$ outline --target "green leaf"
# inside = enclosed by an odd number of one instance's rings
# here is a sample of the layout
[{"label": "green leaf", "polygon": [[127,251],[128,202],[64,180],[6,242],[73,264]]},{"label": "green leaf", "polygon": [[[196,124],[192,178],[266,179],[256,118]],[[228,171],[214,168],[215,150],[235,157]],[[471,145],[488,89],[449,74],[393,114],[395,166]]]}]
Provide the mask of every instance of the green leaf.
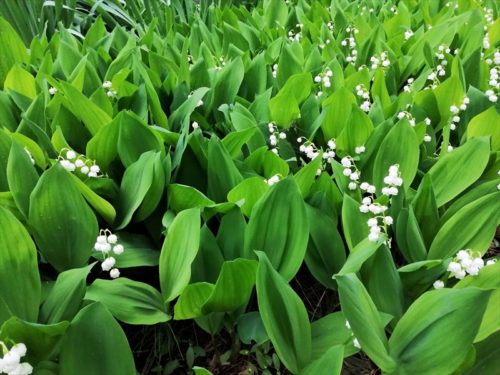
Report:
[{"label": "green leaf", "polygon": [[115,280],[105,280],[97,279],[88,287],[85,299],[101,302],[111,313],[117,319],[125,323],[140,325],[150,325],[168,321],[170,318],[166,313],[161,294],[156,289],[149,285],[144,283],[135,281],[123,277]]},{"label": "green leaf", "polygon": [[56,349],[69,324],[68,322],[62,322],[57,324],[45,325],[23,321],[23,320],[17,317],[12,317],[1,326],[0,333],[0,340],[6,342],[10,340],[16,343],[24,343],[27,348],[27,353],[23,360],[31,364],[35,367],[41,361],[50,358],[52,354]]},{"label": "green leaf", "polygon": [[337,138],[347,124],[352,110],[352,105],[356,103],[356,98],[351,92],[344,87],[342,87],[326,99],[323,103],[323,107],[326,112],[326,115],[321,125],[322,130],[326,139]]},{"label": "green leaf", "polygon": [[117,200],[118,211],[117,224],[117,229],[124,228],[132,219],[133,215],[143,202],[153,183],[155,163],[158,155],[153,151],[142,154],[140,158],[126,169],[123,176]]},{"label": "green leaf", "polygon": [[449,257],[453,255],[460,249],[467,249],[469,248],[482,253],[486,252],[494,236],[499,223],[498,213],[500,209],[500,191],[482,197],[464,206],[447,221],[439,230],[429,250],[428,259],[440,259]]},{"label": "green leaf", "polygon": [[27,63],[29,59],[27,52],[27,49],[23,42],[12,26],[2,17],[0,17],[0,43],[3,47],[2,59],[0,61],[0,89],[3,89],[5,79],[11,67],[18,63]]},{"label": "green leaf", "polygon": [[277,95],[270,100],[269,105],[270,119],[282,128],[289,128],[293,120],[294,120],[300,117],[300,110],[299,105],[309,96],[311,88],[312,80],[310,72],[292,75],[288,79]]},{"label": "green leaf", "polygon": [[14,91],[21,94],[30,99],[34,99],[37,96],[35,78],[29,72],[18,66],[14,65],[10,70],[5,79],[4,84],[4,90],[9,91]]},{"label": "green leaf", "polygon": [[119,156],[125,167],[128,167],[139,159],[142,154],[151,150],[162,151],[163,147],[161,140],[140,118],[131,112],[119,112],[121,113],[116,117],[119,118],[119,128],[117,144],[117,151]]},{"label": "green leaf", "polygon": [[439,207],[453,199],[478,179],[486,168],[489,158],[490,149],[489,144],[489,139],[484,137],[470,139],[462,146],[455,149],[438,160],[428,172],[431,177],[437,204]]},{"label": "green leaf", "polygon": [[88,98],[80,92],[74,87],[67,83],[61,81],[61,89],[65,99],[64,104],[75,116],[83,122],[91,134],[94,135],[104,126],[112,121],[111,117],[103,110],[99,106],[95,104]]},{"label": "green leaf", "polygon": [[165,241],[162,247],[159,266],[161,291],[165,301],[169,302],[178,296],[188,284],[191,276],[191,265],[195,258],[198,251],[200,238],[200,211],[196,207],[182,211],[177,215],[169,228]]},{"label": "green leaf", "polygon": [[366,223],[368,219],[366,215],[360,212],[359,208],[360,204],[348,195],[346,193],[343,197],[342,212],[342,224],[346,242],[351,252],[357,245],[368,237],[369,229]]},{"label": "green leaf", "polygon": [[311,338],[311,330],[306,309],[302,301],[285,280],[273,267],[265,253],[259,251],[257,254],[259,258],[259,265],[257,271],[256,287],[259,309],[266,331],[279,357],[284,364],[292,373],[297,374],[310,362],[312,349]]},{"label": "green leaf", "polygon": [[385,241],[385,235],[382,238],[375,242],[371,241],[367,238],[366,238],[356,245],[351,251],[345,263],[341,269],[334,277],[346,275],[350,273],[358,273],[364,263],[376,253],[376,252]]},{"label": "green leaf", "polygon": [[475,343],[481,341],[500,330],[500,322],[498,318],[498,307],[500,303],[500,280],[498,276],[500,269],[500,262],[495,262],[497,263],[482,268],[478,276],[474,276],[470,275],[459,281],[454,287],[458,289],[470,287],[478,287],[484,289],[493,289],[493,290],[483,316],[480,327],[474,340]]},{"label": "green leaf", "polygon": [[302,374],[307,375],[340,375],[342,368],[344,352],[344,347],[340,345],[335,345],[323,354],[323,356],[313,362],[309,365],[303,370]]},{"label": "green leaf", "polygon": [[36,321],[38,314],[38,309],[41,296],[41,285],[37,262],[37,252],[34,244],[29,234],[21,223],[16,219],[14,215],[4,208],[0,206],[0,286],[0,302],[5,303],[10,313],[22,319],[29,321]]},{"label": "green leaf", "polygon": [[[451,359],[464,358],[468,351],[478,330],[484,310],[491,292],[472,287],[463,289],[447,289],[435,290],[425,293],[412,304],[396,326],[389,341],[390,353],[396,360],[398,365],[393,374],[433,373],[446,374],[452,373],[462,362]],[[460,327],[460,335],[456,334],[457,327]],[[439,343],[438,348],[435,343]]]},{"label": "green leaf", "polygon": [[207,197],[202,193],[193,187],[187,185],[175,184],[170,184],[168,188],[169,194],[169,208],[176,212],[191,208],[202,208],[213,205],[216,203]]},{"label": "green leaf", "polygon": [[9,189],[12,194],[17,206],[24,216],[28,217],[29,207],[29,197],[38,180],[39,176],[27,152],[15,140],[12,143],[7,165],[7,178],[9,186]]},{"label": "green leaf", "polygon": [[305,261],[309,270],[322,284],[329,288],[336,289],[336,284],[332,279],[332,275],[339,271],[345,262],[346,256],[345,248],[340,234],[336,227],[336,222],[328,215],[321,210],[307,204],[307,215],[310,227],[310,236]]},{"label": "green leaf", "polygon": [[208,196],[218,202],[225,202],[228,192],[243,180],[242,176],[236,167],[228,152],[218,138],[217,139],[214,135],[210,140],[208,147]]},{"label": "green leaf", "polygon": [[40,310],[40,321],[48,324],[52,324],[64,321],[71,321],[78,312],[84,298],[86,289],[86,279],[91,269],[96,264],[94,263],[85,267],[68,270],[59,274],[55,283],[46,298]]},{"label": "green leaf", "polygon": [[214,285],[206,283],[198,283],[189,285],[181,295],[174,308],[176,320],[195,318],[215,312],[231,312],[245,305],[248,301],[251,295],[255,282],[257,262],[252,260],[242,259],[231,260],[223,263],[219,277]]},{"label": "green leaf", "polygon": [[251,177],[245,179],[228,192],[227,196],[227,200],[234,203],[239,205],[242,212],[248,217],[249,217],[254,206],[266,192],[269,188],[265,181],[260,177]]},{"label": "green leaf", "polygon": [[300,169],[294,176],[294,178],[300,190],[302,195],[304,198],[308,196],[310,189],[314,183],[319,168],[321,167],[322,155],[320,155],[311,161],[305,166]]},{"label": "green leaf", "polygon": [[223,262],[222,268],[214,289],[210,296],[202,308],[205,313],[210,312],[221,312],[232,311],[242,306],[248,302],[255,283],[255,277],[257,266],[257,262],[245,259],[238,259],[230,261]]},{"label": "green leaf", "polygon": [[86,200],[105,220],[109,224],[113,223],[116,217],[116,212],[113,206],[107,201],[94,192],[92,189],[76,176],[72,175],[73,180],[75,184],[78,188]]},{"label": "green leaf", "polygon": [[246,258],[252,258],[254,250],[265,251],[271,263],[286,280],[291,280],[300,268],[306,252],[309,233],[309,226],[307,221],[305,204],[297,186],[292,178],[287,178],[274,185],[255,205],[245,232],[245,242],[244,249]]},{"label": "green leaf", "polygon": [[490,106],[486,111],[482,112],[471,119],[467,127],[467,138],[470,139],[476,137],[487,136],[491,136],[491,143],[492,151],[496,151],[500,150],[500,127],[497,125],[500,124],[500,116],[496,110],[495,106]]},{"label": "green leaf", "polygon": [[339,293],[342,310],[351,327],[353,334],[358,340],[362,349],[370,358],[375,364],[385,372],[390,372],[394,370],[396,366],[396,362],[392,359],[388,352],[388,342],[384,330],[384,326],[375,305],[367,291],[355,274],[352,273],[336,277],[339,288]]},{"label": "green leaf", "polygon": [[133,356],[125,334],[111,314],[101,303],[97,302],[83,308],[73,320],[61,343],[60,361],[60,375],[86,375],[90,374],[101,375],[135,375],[136,371]]},{"label": "green leaf", "polygon": [[419,142],[415,132],[407,121],[401,121],[394,125],[385,137],[380,146],[375,159],[373,173],[374,183],[378,190],[382,189],[384,177],[388,175],[388,170],[391,165],[399,165],[399,169],[403,180],[405,189],[409,188],[416,174],[419,160]]},{"label": "green leaf", "polygon": [[98,232],[96,216],[88,206],[68,172],[58,162],[53,167],[44,173],[39,180],[30,197],[29,222],[33,228],[35,240],[43,256],[59,271],[83,266],[89,258]]}]

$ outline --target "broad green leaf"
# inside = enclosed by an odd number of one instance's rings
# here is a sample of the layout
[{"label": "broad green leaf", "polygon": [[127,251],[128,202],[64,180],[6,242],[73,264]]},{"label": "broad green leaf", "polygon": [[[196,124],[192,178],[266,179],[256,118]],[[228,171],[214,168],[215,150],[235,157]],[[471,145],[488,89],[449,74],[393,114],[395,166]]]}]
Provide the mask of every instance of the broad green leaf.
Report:
[{"label": "broad green leaf", "polygon": [[310,189],[314,182],[319,170],[321,166],[322,155],[318,155],[315,159],[311,161],[305,166],[300,169],[294,176],[294,178],[300,190],[302,195],[304,198],[308,196]]},{"label": "broad green leaf", "polygon": [[455,149],[438,160],[429,171],[428,173],[432,178],[432,183],[438,207],[448,202],[462,192],[479,178],[485,169],[488,163],[490,150],[488,138],[484,137],[469,139],[464,145]]},{"label": "broad green leaf", "polygon": [[15,65],[10,70],[5,79],[4,84],[4,90],[9,91],[11,90],[21,94],[30,99],[34,99],[37,95],[36,91],[36,87],[35,78],[30,73],[19,66]]},{"label": "broad green leaf", "polygon": [[[468,351],[478,330],[490,293],[474,287],[469,287],[462,289],[447,289],[435,290],[425,293],[412,304],[397,324],[389,341],[390,353],[396,359],[397,367],[392,373],[397,374],[434,373],[445,374],[452,373],[462,362],[450,359],[457,358],[464,358]],[[460,327],[460,335],[456,335],[457,327]]]},{"label": "broad green leaf", "polygon": [[491,136],[491,143],[492,151],[496,151],[500,150],[500,116],[496,110],[495,106],[491,106],[488,110],[484,111],[472,118],[468,124],[467,129],[467,136],[469,139],[475,137],[487,136]]},{"label": "broad green leaf", "polygon": [[219,277],[214,285],[206,283],[198,283],[189,285],[181,295],[174,308],[175,320],[195,318],[215,312],[231,312],[245,305],[249,299],[255,283],[255,278],[257,265],[256,261],[244,259],[231,260],[223,263]]},{"label": "broad green leaf", "polygon": [[214,290],[204,305],[201,311],[210,312],[217,312],[232,311],[248,302],[255,283],[255,277],[257,266],[257,262],[245,259],[237,259],[224,262],[222,266],[221,272],[216,282]]},{"label": "broad green leaf", "polygon": [[324,111],[326,111],[326,115],[321,125],[321,127],[326,139],[337,138],[347,124],[349,118],[352,110],[352,105],[357,103],[354,95],[344,87],[342,87],[329,97],[323,102]]},{"label": "broad green leaf", "polygon": [[[411,205],[410,207],[401,209],[397,219],[396,232],[396,237],[399,249],[408,262],[416,262],[425,260],[427,256],[427,251],[421,231]],[[434,228],[435,232],[438,228]],[[432,241],[434,237],[430,239]]]},{"label": "broad green leaf", "polygon": [[342,225],[344,232],[346,242],[350,251],[352,251],[359,243],[367,238],[369,233],[369,229],[367,223],[368,218],[366,214],[359,212],[360,204],[348,195],[346,193],[343,197],[342,212]]},{"label": "broad green leaf", "polygon": [[282,128],[289,128],[293,120],[294,120],[300,117],[300,110],[299,106],[309,95],[311,88],[312,78],[310,73],[302,73],[290,76],[284,85],[280,90],[277,95],[270,100],[269,105],[270,119]]},{"label": "broad green leaf", "polygon": [[143,123],[140,118],[131,112],[121,112],[118,116],[120,121],[117,144],[117,151],[119,156],[125,167],[128,167],[139,159],[142,154],[151,150],[160,151],[164,149],[160,138],[149,128],[147,124]]},{"label": "broad green leaf", "polygon": [[150,325],[168,321],[170,317],[168,316],[160,293],[154,288],[148,284],[131,280],[127,278],[122,277],[115,280],[106,280],[96,279],[87,289],[85,299],[101,302],[111,313],[117,319],[129,324]]},{"label": "broad green leaf", "polygon": [[64,104],[75,116],[83,122],[91,134],[94,135],[104,126],[112,121],[111,117],[107,113],[74,87],[67,83],[61,82],[61,88],[65,98]]},{"label": "broad green leaf", "polygon": [[299,373],[310,363],[312,350],[311,337],[311,330],[306,309],[302,301],[285,280],[273,267],[265,253],[259,251],[257,254],[259,258],[259,265],[257,271],[256,287],[260,314],[268,335],[279,357],[288,370],[295,374]]},{"label": "broad green leaf", "polygon": [[61,322],[56,324],[46,325],[39,324],[25,321],[17,317],[12,317],[1,326],[0,333],[0,340],[6,342],[10,340],[16,343],[24,343],[27,349],[26,357],[23,357],[22,362],[26,361],[35,367],[41,361],[50,358],[52,353],[56,350],[59,343],[62,337],[69,326],[69,322]]},{"label": "broad green leaf", "polygon": [[88,206],[74,182],[71,175],[57,162],[53,167],[44,173],[39,180],[30,197],[29,222],[33,229],[35,240],[42,254],[59,272],[72,268],[82,267],[88,260],[98,232],[96,216]]},{"label": "broad green leaf", "polygon": [[382,371],[390,373],[396,368],[396,363],[391,357],[388,352],[388,342],[384,330],[384,326],[375,305],[367,291],[355,274],[351,273],[336,277],[339,288],[339,293],[342,310],[351,327],[355,337],[358,339],[362,349],[374,362]]},{"label": "broad green leaf", "polygon": [[11,314],[28,321],[36,321],[38,314],[38,309],[41,297],[41,285],[37,262],[37,252],[34,244],[29,234],[25,228],[14,216],[14,215],[4,208],[0,206],[0,286],[0,303],[2,299]]},{"label": "broad green leaf", "polygon": [[439,230],[429,250],[428,259],[438,259],[450,257],[455,254],[461,249],[470,249],[484,253],[488,248],[495,234],[499,221],[498,213],[500,210],[500,191],[482,197],[464,206],[449,219]]},{"label": "broad green leaf", "polygon": [[323,354],[323,356],[313,362],[309,365],[303,370],[302,374],[307,375],[340,375],[342,367],[343,361],[344,351],[344,347],[340,345],[335,345]]},{"label": "broad green leaf", "polygon": [[117,200],[118,215],[117,220],[117,229],[124,228],[130,222],[135,211],[140,207],[153,183],[155,162],[158,158],[154,151],[150,151],[143,154],[137,161],[132,164],[125,170],[121,183],[120,189]]},{"label": "broad green leaf", "polygon": [[176,212],[191,208],[201,208],[213,205],[216,203],[207,197],[202,193],[193,187],[185,185],[179,184],[170,184],[168,188],[169,194],[169,208]]},{"label": "broad green leaf", "polygon": [[24,216],[28,217],[29,207],[29,197],[38,180],[39,176],[27,152],[14,140],[12,144],[7,165],[7,178],[9,186],[9,189],[12,194],[17,206]]},{"label": "broad green leaf", "polygon": [[245,179],[228,192],[227,196],[227,200],[234,203],[239,205],[242,212],[248,217],[249,217],[254,206],[266,192],[270,188],[264,181],[261,177],[251,177]]},{"label": "broad green leaf", "polygon": [[29,59],[26,47],[14,28],[2,17],[0,17],[0,43],[3,47],[3,51],[2,58],[0,62],[0,88],[3,88],[5,79],[11,67],[18,63],[27,63]]},{"label": "broad green leaf", "polygon": [[238,336],[241,341],[246,344],[251,344],[252,340],[253,341],[258,344],[262,344],[270,339],[269,338],[266,332],[261,318],[259,312],[255,311],[251,311],[242,315],[238,318],[237,324]]},{"label": "broad green leaf", "polygon": [[385,241],[385,236],[382,236],[382,238],[375,242],[371,241],[367,238],[366,238],[356,245],[351,251],[345,263],[339,272],[334,277],[341,276],[351,273],[358,273],[364,263],[376,253],[376,252]]},{"label": "broad green leaf", "polygon": [[291,280],[300,268],[305,255],[309,233],[309,227],[306,215],[305,203],[296,184],[292,178],[287,178],[274,185],[254,206],[245,234],[245,257],[253,258],[253,250],[265,251],[271,263],[286,280]]},{"label": "broad green leaf", "polygon": [[177,297],[188,284],[191,276],[191,265],[195,258],[198,251],[200,238],[200,211],[196,208],[191,208],[178,213],[171,225],[169,229],[161,251],[159,267],[161,291],[165,301],[168,302]]},{"label": "broad green leaf", "polygon": [[500,262],[496,262],[495,264],[481,268],[479,275],[475,276],[470,275],[459,281],[454,287],[455,288],[479,287],[485,289],[494,289],[491,295],[474,342],[482,341],[491,335],[500,330],[500,322],[498,318],[498,307],[500,303],[500,280],[498,276],[500,269]]},{"label": "broad green leaf", "polygon": [[86,289],[86,279],[91,269],[95,263],[85,267],[68,270],[59,274],[55,283],[46,298],[40,310],[40,321],[49,324],[53,324],[64,321],[70,321],[75,317],[79,310],[84,298]]},{"label": "broad green leaf", "polygon": [[419,142],[413,128],[409,125],[407,121],[400,121],[392,127],[383,140],[377,153],[375,160],[373,173],[374,183],[378,190],[382,189],[384,177],[388,175],[390,165],[399,165],[399,170],[404,183],[404,188],[408,190],[416,174],[419,160]]},{"label": "broad green leaf", "polygon": [[225,202],[228,192],[244,179],[236,167],[229,154],[220,140],[213,136],[210,140],[208,147],[208,196],[215,200],[217,202]]},{"label": "broad green leaf", "polygon": [[339,271],[345,263],[346,255],[345,247],[339,232],[336,228],[336,222],[328,215],[319,209],[307,204],[307,215],[310,227],[310,237],[306,254],[305,259],[308,268],[314,276],[324,285],[332,289],[336,288],[336,284],[332,279],[332,275]]},{"label": "broad green leaf", "polygon": [[124,332],[108,310],[101,303],[97,302],[83,308],[73,320],[62,341],[59,364],[60,364],[60,375],[86,375],[90,374],[101,375],[135,375],[136,371],[132,352]]}]

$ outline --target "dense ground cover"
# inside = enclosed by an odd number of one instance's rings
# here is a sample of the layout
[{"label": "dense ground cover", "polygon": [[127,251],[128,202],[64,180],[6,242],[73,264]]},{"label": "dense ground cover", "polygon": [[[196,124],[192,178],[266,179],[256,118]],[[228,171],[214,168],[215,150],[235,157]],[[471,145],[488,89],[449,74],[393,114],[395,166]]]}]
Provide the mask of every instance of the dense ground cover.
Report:
[{"label": "dense ground cover", "polygon": [[32,1],[7,1],[0,6],[0,302],[0,374],[110,375],[191,373],[392,374],[405,375],[496,374],[500,364],[500,270],[496,232],[500,219],[500,117],[499,113],[500,25],[496,1],[316,1],[204,2],[148,0],[120,1]]}]

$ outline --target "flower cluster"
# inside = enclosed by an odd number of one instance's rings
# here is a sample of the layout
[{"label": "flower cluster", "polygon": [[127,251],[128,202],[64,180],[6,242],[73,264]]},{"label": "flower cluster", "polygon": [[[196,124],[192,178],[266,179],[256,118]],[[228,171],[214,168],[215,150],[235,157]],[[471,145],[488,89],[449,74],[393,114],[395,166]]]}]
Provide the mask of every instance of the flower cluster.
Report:
[{"label": "flower cluster", "polygon": [[[498,97],[500,90],[499,72],[500,70],[500,51],[496,51],[494,55],[494,62],[495,66],[491,67],[489,71],[489,78],[488,82],[489,88],[485,92],[485,94],[491,102],[495,103],[498,101]],[[487,59],[491,62],[487,65],[491,65],[492,63],[491,59]]]},{"label": "flower cluster", "polygon": [[286,133],[278,131],[278,127],[271,122],[268,125],[268,129],[270,134],[269,138],[269,142],[271,146],[272,146],[271,151],[277,155],[279,154],[278,143],[279,139],[283,140],[286,139]]},{"label": "flower cluster", "polygon": [[278,64],[273,64],[272,69],[272,74],[273,78],[276,78],[278,73]]},{"label": "flower cluster", "polygon": [[359,84],[355,87],[356,91],[356,95],[364,100],[362,104],[360,105],[360,109],[364,111],[365,112],[369,112],[371,105],[370,98],[370,94],[368,90],[361,84]]},{"label": "flower cluster", "polygon": [[84,155],[78,154],[73,150],[69,149],[63,149],[61,154],[59,157],[59,162],[67,171],[72,172],[78,171],[81,174],[91,178],[96,178],[102,176],[100,168],[95,162],[85,157]]},{"label": "flower cluster", "polygon": [[325,88],[330,88],[331,86],[330,77],[332,77],[333,73],[329,68],[325,73],[321,73],[315,76],[314,78],[314,82],[317,83],[322,83]]},{"label": "flower cluster", "polygon": [[380,53],[380,55],[375,55],[370,58],[371,65],[371,69],[377,69],[380,65],[383,67],[388,67],[390,64],[386,51]]},{"label": "flower cluster", "polygon": [[485,19],[488,24],[493,24],[495,19],[493,9],[487,7],[483,7],[484,13],[485,13],[484,15]]},{"label": "flower cluster", "polygon": [[489,49],[490,47],[489,34],[486,32],[483,38],[483,48],[485,49]]},{"label": "flower cluster", "polygon": [[442,77],[446,75],[446,71],[445,67],[448,65],[448,61],[446,59],[445,53],[452,54],[456,54],[460,51],[457,49],[452,53],[450,48],[444,44],[441,44],[438,48],[438,52],[435,53],[435,55],[438,60],[438,64],[435,71],[433,71],[428,75],[427,79],[432,81],[431,87],[436,87],[439,82],[438,77]]},{"label": "flower cluster", "polygon": [[225,60],[223,56],[221,56],[218,61],[218,63],[216,63],[215,69],[220,71],[226,64]]},{"label": "flower cluster", "polygon": [[347,177],[349,177],[350,181],[348,185],[349,190],[354,190],[357,188],[359,181],[361,172],[357,169],[353,159],[349,156],[348,156],[341,158],[341,163],[344,168],[343,171],[343,175]]},{"label": "flower cluster", "polygon": [[341,41],[341,45],[344,46],[348,46],[350,50],[348,56],[346,57],[346,61],[354,65],[357,59],[357,55],[358,51],[355,49],[356,45],[356,40],[355,42],[354,34],[360,33],[358,29],[354,27],[347,27],[345,32],[349,33],[349,37]]},{"label": "flower cluster", "polygon": [[346,328],[350,330],[351,330],[351,335],[353,339],[353,346],[359,349],[361,349],[361,346],[357,338],[355,337],[354,336],[353,332],[352,332],[350,324],[348,320],[346,320],[345,323]]},{"label": "flower cluster", "polygon": [[[381,215],[383,216],[376,216],[368,219],[367,224],[370,230],[368,237],[370,241],[374,242],[378,241],[380,237],[382,232],[387,233],[387,226],[393,224],[393,218],[390,216]],[[379,224],[379,219],[381,221]],[[382,224],[382,226],[379,225]]]},{"label": "flower cluster", "polygon": [[280,181],[280,177],[277,173],[276,175],[274,175],[268,179],[263,180],[270,186],[274,185],[275,184]]},{"label": "flower cluster", "polygon": [[302,30],[304,26],[302,23],[299,23],[295,26],[300,30],[296,32],[295,33],[292,29],[288,32],[288,36],[289,40],[298,42],[301,40],[302,36]]},{"label": "flower cluster", "polygon": [[403,180],[400,173],[398,165],[393,165],[389,167],[389,171],[388,175],[384,177],[384,184],[387,184],[382,189],[382,194],[388,196],[394,196],[398,194],[398,188],[403,184]]},{"label": "flower cluster", "polygon": [[416,123],[416,121],[412,114],[410,112],[406,111],[400,111],[397,116],[398,119],[400,120],[406,118],[408,119],[409,123],[412,127],[415,127]]},{"label": "flower cluster", "polygon": [[414,82],[414,78],[413,77],[409,77],[411,78],[408,78],[407,83],[404,85],[403,90],[405,92],[409,92],[413,89],[412,88]]},{"label": "flower cluster", "polygon": [[114,97],[117,95],[117,91],[113,89],[111,81],[104,81],[102,85],[102,86],[106,91],[107,96],[110,97]]},{"label": "flower cluster", "polygon": [[[451,273],[451,277],[454,277],[458,279],[463,279],[467,274],[475,276],[479,274],[480,269],[484,267],[485,263],[481,257],[479,253],[475,253],[468,249],[464,250],[459,250],[455,257],[453,259],[448,265],[447,271]],[[495,264],[495,260],[488,260],[486,263],[486,267],[487,266]]]},{"label": "flower cluster", "polygon": [[450,107],[450,111],[452,115],[451,119],[452,121],[450,125],[450,130],[455,130],[456,128],[456,124],[460,123],[460,118],[459,114],[467,109],[467,105],[470,103],[470,99],[468,97],[464,97],[462,102],[459,106],[453,105]]},{"label": "flower cluster", "polygon": [[124,246],[118,243],[118,237],[107,229],[105,230],[100,230],[99,234],[97,237],[94,247],[95,250],[103,254],[104,259],[101,265],[102,271],[110,271],[110,278],[117,278],[121,275],[119,269],[115,267],[116,261],[115,257],[108,255],[112,252],[116,255],[121,255],[124,251]]},{"label": "flower cluster", "polygon": [[409,29],[404,32],[404,36],[405,40],[409,40],[414,34],[414,32],[410,29]]},{"label": "flower cluster", "polygon": [[33,367],[29,363],[25,362],[21,362],[21,358],[25,356],[27,352],[27,348],[25,344],[21,343],[17,343],[9,350],[4,342],[0,341],[0,354],[4,355],[0,359],[0,374],[4,373],[8,375],[30,375],[33,371]]},{"label": "flower cluster", "polygon": [[[308,140],[304,137],[300,137],[296,140],[300,144],[299,150],[302,154],[303,152],[307,158],[311,160],[315,159],[320,153],[320,149],[312,142]],[[326,167],[325,162],[331,163],[336,154],[336,144],[335,139],[331,139],[327,142],[327,146],[323,151],[322,155],[323,161],[320,168],[318,169],[316,174],[320,175],[325,168]]]}]

